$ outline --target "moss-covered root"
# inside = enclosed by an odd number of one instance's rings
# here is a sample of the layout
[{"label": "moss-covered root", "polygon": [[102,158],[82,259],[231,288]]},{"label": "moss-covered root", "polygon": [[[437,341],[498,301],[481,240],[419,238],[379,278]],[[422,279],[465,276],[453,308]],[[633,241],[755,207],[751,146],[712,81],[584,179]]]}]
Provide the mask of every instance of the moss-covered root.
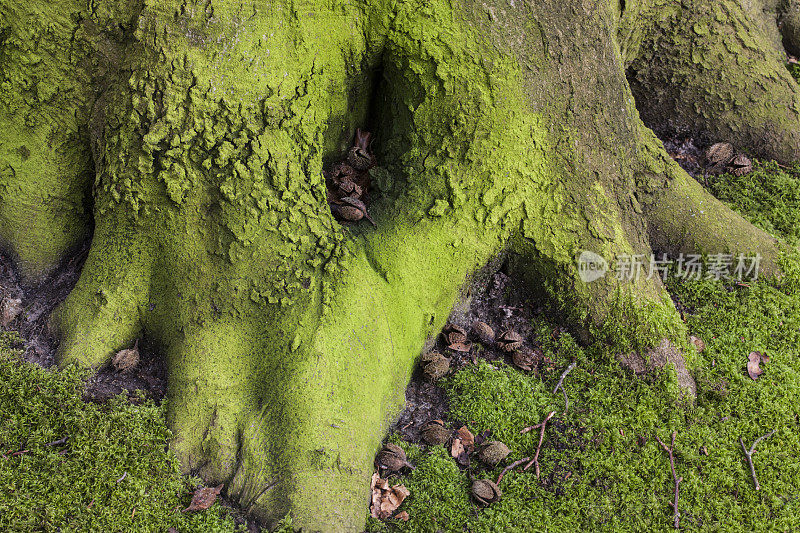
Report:
[{"label": "moss-covered root", "polygon": [[116,226],[105,220],[96,230],[92,246],[77,284],[53,318],[54,325],[61,334],[59,349],[60,364],[65,365],[73,362],[86,366],[97,367],[106,362],[114,352],[133,343],[142,330],[142,315],[146,312],[150,282],[151,256],[144,243],[131,240],[125,230],[125,225]]},{"label": "moss-covered root", "polygon": [[780,31],[783,45],[787,52],[795,57],[800,56],[800,3],[790,0],[780,0],[778,12],[778,24]]},{"label": "moss-covered root", "polygon": [[758,157],[775,159],[786,162],[800,157],[800,91],[784,66],[785,52],[776,48],[775,41],[765,27],[775,28],[775,19],[765,20],[766,11],[748,8],[739,0],[725,0],[713,2],[692,2],[673,9],[674,3],[656,0],[644,8],[631,9],[630,18],[623,18],[621,34],[640,34],[631,30],[634,25],[646,36],[639,47],[628,51],[634,57],[628,68],[628,77],[645,123],[657,130],[676,129],[708,133],[711,141],[728,141]]},{"label": "moss-covered root", "polygon": [[652,195],[642,195],[644,207],[649,227],[650,243],[653,249],[676,257],[680,254],[731,254],[735,261],[741,255],[751,257],[757,254],[761,255],[759,273],[765,275],[776,275],[780,272],[778,264],[779,254],[778,243],[776,239],[747,221],[715,198],[665,154],[661,158],[662,171],[668,182],[666,187],[662,187]]},{"label": "moss-covered root", "polygon": [[59,262],[67,250],[77,245],[88,234],[88,222],[84,208],[84,197],[91,178],[89,144],[83,118],[90,100],[91,85],[81,65],[87,54],[85,46],[73,38],[80,26],[73,15],[85,2],[34,2],[12,1],[0,3],[0,160],[0,246],[13,254],[24,278],[28,280],[40,279]]}]

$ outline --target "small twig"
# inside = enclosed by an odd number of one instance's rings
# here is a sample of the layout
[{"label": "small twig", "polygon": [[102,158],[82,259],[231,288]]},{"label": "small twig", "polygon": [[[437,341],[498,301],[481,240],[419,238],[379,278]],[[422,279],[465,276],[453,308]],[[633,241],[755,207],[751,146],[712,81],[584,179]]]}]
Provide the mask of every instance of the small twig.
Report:
[{"label": "small twig", "polygon": [[12,457],[15,456],[21,455],[29,452],[29,450],[27,448],[26,450],[22,450],[15,452],[11,454]]},{"label": "small twig", "polygon": [[754,441],[752,446],[749,451],[747,449],[741,437],[739,439],[740,444],[745,455],[750,469],[756,491],[760,490],[760,485],[757,479],[753,461],[752,456],[755,450],[756,446],[762,439],[767,438],[773,435],[777,431],[774,428],[772,431],[766,434],[759,437]]},{"label": "small twig", "polygon": [[562,388],[563,382],[566,377],[576,366],[576,362],[573,361],[564,371],[561,375],[559,380],[556,386],[553,391],[554,395],[558,390],[560,388]]},{"label": "small twig", "polygon": [[119,483],[125,479],[127,475],[127,471],[125,471],[121,477],[117,480],[116,479],[116,483]]},{"label": "small twig", "polygon": [[553,391],[554,395],[560,388],[564,396],[565,404],[564,415],[566,415],[568,411],[569,403],[568,396],[563,386],[563,382],[566,377],[576,366],[576,362],[574,360],[564,371],[561,375],[559,380],[556,386]]},{"label": "small twig", "polygon": [[675,470],[673,453],[677,431],[673,431],[671,438],[671,447],[667,447],[660,439],[656,433],[655,437],[656,439],[662,447],[668,454],[673,478],[675,485],[673,509],[674,509],[674,525],[675,529],[679,529],[679,524],[680,514],[678,509],[679,493],[679,484],[683,481],[683,477],[678,477]]},{"label": "small twig", "polygon": [[530,460],[530,457],[525,457],[505,467],[499,476],[496,483],[498,485],[503,478],[506,473],[523,464]]},{"label": "small twig", "polygon": [[64,444],[68,441],[68,436],[66,436],[61,439],[45,444],[45,446],[55,446],[59,445]]},{"label": "small twig", "polygon": [[533,459],[530,460],[522,470],[528,470],[531,465],[535,465],[535,471],[537,479],[540,477],[540,468],[538,458],[540,452],[544,437],[544,433],[546,424],[555,413],[555,411],[551,411],[547,416],[541,423],[535,426],[532,426],[523,431],[523,433],[536,427],[541,427],[539,442],[535,453]]}]

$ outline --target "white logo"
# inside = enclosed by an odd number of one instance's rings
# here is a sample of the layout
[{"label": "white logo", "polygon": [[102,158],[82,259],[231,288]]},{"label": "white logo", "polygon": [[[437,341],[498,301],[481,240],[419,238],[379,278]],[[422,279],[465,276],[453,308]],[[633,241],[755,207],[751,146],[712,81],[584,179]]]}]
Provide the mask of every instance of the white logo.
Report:
[{"label": "white logo", "polygon": [[578,259],[579,276],[582,281],[589,283],[601,278],[605,275],[608,269],[607,261],[601,256],[591,251],[583,251],[580,255]]}]

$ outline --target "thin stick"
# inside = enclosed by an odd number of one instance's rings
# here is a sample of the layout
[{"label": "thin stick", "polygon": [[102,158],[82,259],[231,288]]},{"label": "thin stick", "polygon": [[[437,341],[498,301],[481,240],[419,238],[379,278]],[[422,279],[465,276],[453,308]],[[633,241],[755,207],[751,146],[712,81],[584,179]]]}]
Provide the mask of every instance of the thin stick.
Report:
[{"label": "thin stick", "polygon": [[676,431],[673,431],[671,438],[671,447],[667,447],[660,439],[656,433],[655,437],[656,439],[662,447],[668,454],[673,478],[675,483],[674,500],[672,504],[674,511],[674,525],[675,529],[679,529],[679,524],[680,514],[678,509],[679,491],[679,484],[683,481],[683,477],[678,477],[675,470],[673,453],[676,435]]},{"label": "thin stick", "polygon": [[553,391],[554,395],[558,390],[560,388],[562,388],[563,382],[566,377],[576,366],[576,362],[572,362],[564,371],[561,375],[559,380],[556,386]]},{"label": "thin stick", "polygon": [[763,439],[771,436],[777,431],[774,429],[768,433],[757,438],[754,442],[752,446],[749,451],[747,449],[741,437],[739,439],[740,444],[745,455],[749,466],[754,483],[756,491],[760,490],[760,485],[757,479],[753,461],[752,456],[755,450],[757,444]]},{"label": "thin stick", "polygon": [[45,446],[54,446],[64,444],[67,442],[68,436],[66,436],[61,439],[45,444]]},{"label": "thin stick", "polygon": [[555,413],[555,411],[551,411],[547,416],[541,423],[536,425],[541,427],[540,433],[540,437],[536,452],[533,458],[526,465],[522,470],[528,470],[531,465],[535,465],[535,471],[537,479],[540,477],[540,468],[538,458],[541,448],[543,441],[546,424]]},{"label": "thin stick", "polygon": [[563,382],[566,377],[576,366],[576,362],[573,361],[564,371],[561,375],[559,380],[556,386],[553,391],[554,395],[561,388],[564,398],[565,404],[564,415],[566,415],[568,411],[569,403],[568,396],[563,386]]},{"label": "thin stick", "polygon": [[530,457],[525,457],[511,464],[504,468],[504,469],[499,476],[496,483],[498,485],[503,478],[506,473],[521,465],[530,460]]}]

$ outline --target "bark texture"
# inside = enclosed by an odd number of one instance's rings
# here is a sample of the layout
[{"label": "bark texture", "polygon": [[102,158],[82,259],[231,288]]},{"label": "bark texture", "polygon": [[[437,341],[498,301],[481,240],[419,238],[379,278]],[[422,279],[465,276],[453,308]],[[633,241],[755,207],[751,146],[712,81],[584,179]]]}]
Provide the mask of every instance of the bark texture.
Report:
[{"label": "bark texture", "polygon": [[[656,278],[623,283],[610,276],[589,284],[580,281],[575,257],[584,249],[612,258],[655,251],[762,253],[766,267],[776,273],[778,251],[775,241],[715,200],[673,162],[638,113],[634,96],[651,124],[665,119],[783,160],[794,158],[800,141],[798,89],[780,61],[778,21],[790,42],[789,8],[727,0],[719,2],[459,1],[274,2],[202,0],[129,0],[104,9],[94,4],[4,0],[0,4],[0,84],[0,238],[32,284],[52,268],[68,250],[93,230],[91,249],[78,284],[57,314],[62,364],[103,365],[113,353],[144,334],[161,346],[169,371],[169,422],[176,435],[171,445],[187,471],[197,472],[212,484],[221,483],[244,507],[272,523],[291,512],[295,524],[313,530],[360,530],[365,516],[372,457],[403,402],[403,390],[426,338],[438,332],[469,276],[499,253],[509,253],[513,268],[549,297],[586,337],[606,340],[623,352],[657,346],[666,338],[685,348],[685,331],[663,287]],[[331,216],[321,172],[324,162],[340,158],[357,127],[367,124],[377,135],[370,208],[377,229],[364,222],[343,227]]]}]

